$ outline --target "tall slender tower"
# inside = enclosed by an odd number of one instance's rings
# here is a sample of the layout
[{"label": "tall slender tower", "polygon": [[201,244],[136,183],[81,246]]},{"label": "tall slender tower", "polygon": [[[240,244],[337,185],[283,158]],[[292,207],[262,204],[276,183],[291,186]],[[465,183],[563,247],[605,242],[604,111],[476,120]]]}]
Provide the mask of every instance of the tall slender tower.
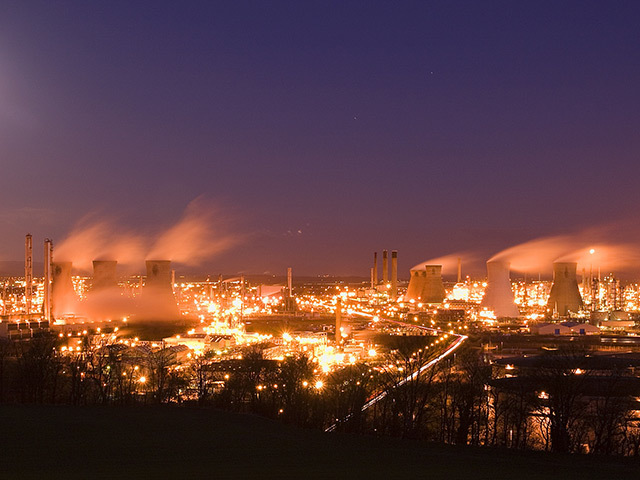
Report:
[{"label": "tall slender tower", "polygon": [[382,280],[385,287],[389,280],[388,275],[388,252],[387,250],[383,250],[383,278]]},{"label": "tall slender tower", "polygon": [[45,239],[44,244],[44,273],[43,286],[44,290],[43,301],[43,312],[45,321],[50,322],[51,320],[51,315],[52,273],[52,265],[53,245],[51,239]]},{"label": "tall slender tower", "polygon": [[341,316],[342,312],[342,303],[341,298],[342,297],[338,296],[336,302],[335,334],[335,338],[336,344],[340,345],[342,341],[341,330],[342,324],[342,320]]},{"label": "tall slender tower", "polygon": [[377,256],[377,252],[374,252],[373,265],[373,283],[374,281],[373,287],[377,286],[378,280],[378,271]]},{"label": "tall slender tower", "polygon": [[288,297],[292,297],[292,268],[288,266],[287,271],[288,293]]},{"label": "tall slender tower", "polygon": [[28,233],[25,238],[25,313],[30,315],[31,311],[32,296],[33,274],[33,254],[32,235]]},{"label": "tall slender tower", "polygon": [[397,251],[393,250],[391,253],[391,290],[390,294],[392,299],[396,299],[398,290],[398,280],[397,276],[398,274],[397,255]]}]

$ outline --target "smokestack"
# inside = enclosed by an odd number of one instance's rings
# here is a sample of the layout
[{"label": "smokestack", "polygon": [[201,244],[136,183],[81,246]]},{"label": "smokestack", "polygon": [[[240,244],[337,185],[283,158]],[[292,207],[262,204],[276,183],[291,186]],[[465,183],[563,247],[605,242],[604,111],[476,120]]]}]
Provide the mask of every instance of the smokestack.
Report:
[{"label": "smokestack", "polygon": [[378,283],[378,271],[377,256],[377,252],[374,252],[373,271],[373,283],[372,287],[374,288]]},{"label": "smokestack", "polygon": [[68,313],[73,312],[73,302],[75,298],[75,294],[73,286],[72,275],[72,262],[53,262],[51,269],[52,275],[51,300],[53,315],[54,319]]},{"label": "smokestack", "polygon": [[384,285],[386,286],[389,280],[388,275],[388,254],[387,250],[383,250],[383,280],[382,280]]},{"label": "smokestack", "polygon": [[291,297],[292,297],[292,268],[290,267],[288,267],[287,272],[288,292],[288,296]]},{"label": "smokestack", "polygon": [[43,290],[44,288],[43,297],[43,312],[45,321],[50,322],[52,310],[51,305],[51,300],[52,292],[51,288],[52,278],[52,250],[53,248],[51,239],[45,239],[44,244],[44,267]]},{"label": "smokestack", "polygon": [[171,274],[171,261],[167,260],[146,260],[146,267],[147,272],[146,283],[146,288],[151,288],[161,290],[165,290],[172,291]]},{"label": "smokestack", "polygon": [[560,316],[566,316],[571,312],[577,312],[583,308],[583,302],[578,287],[576,275],[577,269],[577,263],[573,262],[557,262],[553,264],[553,282],[547,306],[547,310],[548,314],[556,313]]},{"label": "smokestack", "polygon": [[520,315],[518,308],[515,303],[514,298],[514,294],[511,287],[510,274],[510,263],[505,261],[487,261],[487,287],[481,305],[489,310],[493,311],[496,317],[501,318],[507,317],[514,318]]},{"label": "smokestack", "polygon": [[95,291],[117,287],[117,261],[113,260],[93,260],[93,290]]},{"label": "smokestack", "polygon": [[375,268],[371,267],[370,272],[370,281],[371,289],[375,288],[374,275],[374,269]]},{"label": "smokestack", "polygon": [[25,238],[25,313],[30,315],[31,311],[32,295],[33,273],[33,259],[32,236],[31,234],[27,234]]},{"label": "smokestack", "polygon": [[458,261],[457,278],[457,282],[458,284],[461,283],[462,276],[461,273],[461,259],[462,258],[458,257]]},{"label": "smokestack", "polygon": [[427,303],[442,303],[446,295],[442,279],[442,265],[425,265],[425,276],[423,289],[421,295],[422,302]]},{"label": "smokestack", "polygon": [[398,291],[397,285],[398,281],[397,276],[397,251],[393,250],[391,253],[391,298],[396,300],[397,296],[397,289]]},{"label": "smokestack", "polygon": [[338,295],[336,303],[335,338],[336,344],[340,345],[342,341],[341,330],[341,318],[342,306],[341,297]]}]

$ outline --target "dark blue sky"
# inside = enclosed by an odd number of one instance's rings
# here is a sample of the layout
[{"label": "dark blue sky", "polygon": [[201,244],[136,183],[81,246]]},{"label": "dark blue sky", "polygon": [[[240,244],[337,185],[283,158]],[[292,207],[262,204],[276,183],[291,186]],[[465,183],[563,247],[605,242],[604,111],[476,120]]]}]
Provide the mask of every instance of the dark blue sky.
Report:
[{"label": "dark blue sky", "polygon": [[401,271],[425,259],[465,249],[489,253],[539,235],[558,234],[615,219],[634,218],[639,203],[640,89],[640,3],[619,1],[323,2],[86,2],[14,1],[0,4],[0,259],[21,259],[23,235],[30,230],[38,246],[45,235],[62,240],[80,218],[95,211],[117,216],[122,228],[162,229],[176,221],[189,201],[202,194],[227,208],[226,219],[243,239],[235,248],[207,263],[210,271],[281,272],[290,264],[299,273],[367,274],[372,250],[399,249]]}]

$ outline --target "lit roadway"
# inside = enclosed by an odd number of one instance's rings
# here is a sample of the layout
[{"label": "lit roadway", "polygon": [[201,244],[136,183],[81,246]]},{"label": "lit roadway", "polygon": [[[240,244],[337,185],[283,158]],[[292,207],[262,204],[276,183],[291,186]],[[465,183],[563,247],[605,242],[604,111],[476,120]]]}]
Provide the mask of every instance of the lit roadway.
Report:
[{"label": "lit roadway", "polygon": [[[404,378],[388,389],[382,392],[370,400],[362,406],[361,411],[365,411],[386,397],[390,389],[399,387],[414,379],[423,372],[436,364],[453,353],[457,349],[458,349],[468,337],[464,335],[449,333],[456,338],[440,355],[426,363],[416,371]],[[397,324],[402,326],[419,329],[433,333],[447,333],[437,329],[415,325],[386,318],[381,318],[381,320]],[[326,429],[325,432],[331,432],[336,430],[338,423],[342,423],[350,418],[352,413],[340,422],[336,422]],[[353,314],[365,317],[373,317],[373,315],[366,313],[362,313],[354,311]]]}]

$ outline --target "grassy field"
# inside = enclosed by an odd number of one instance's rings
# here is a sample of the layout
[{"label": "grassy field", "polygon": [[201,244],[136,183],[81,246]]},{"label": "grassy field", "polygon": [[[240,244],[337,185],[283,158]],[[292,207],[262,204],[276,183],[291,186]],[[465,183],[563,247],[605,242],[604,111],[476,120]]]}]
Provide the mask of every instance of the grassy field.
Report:
[{"label": "grassy field", "polygon": [[640,479],[640,462],[627,460],[618,460],[442,446],[428,446],[418,442],[306,431],[254,416],[232,414],[209,409],[160,407],[76,407],[54,406],[0,406],[2,464],[0,468],[0,478],[337,478],[503,479]]}]

